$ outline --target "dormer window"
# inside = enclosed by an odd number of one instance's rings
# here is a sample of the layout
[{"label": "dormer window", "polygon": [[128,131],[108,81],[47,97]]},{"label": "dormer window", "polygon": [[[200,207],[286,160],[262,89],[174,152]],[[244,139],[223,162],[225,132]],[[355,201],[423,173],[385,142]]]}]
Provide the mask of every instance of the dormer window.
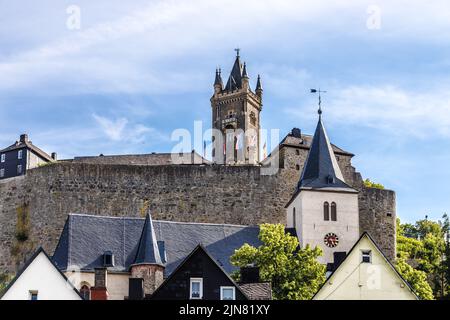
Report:
[{"label": "dormer window", "polygon": [[103,256],[104,260],[103,263],[105,268],[106,267],[114,267],[114,256],[112,252],[110,251],[106,251]]}]

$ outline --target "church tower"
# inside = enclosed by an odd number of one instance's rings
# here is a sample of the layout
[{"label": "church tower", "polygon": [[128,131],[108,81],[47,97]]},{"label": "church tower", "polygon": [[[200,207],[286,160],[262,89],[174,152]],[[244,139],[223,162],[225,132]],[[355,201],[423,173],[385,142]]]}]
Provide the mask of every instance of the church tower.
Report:
[{"label": "church tower", "polygon": [[334,263],[338,263],[349,251],[359,238],[359,215],[358,192],[347,184],[339,167],[322,121],[321,111],[319,107],[319,119],[304,168],[295,193],[286,206],[286,214],[287,226],[295,228],[301,246],[303,247],[308,244],[313,247],[318,246],[323,250],[323,256],[319,257],[319,261],[330,266]]},{"label": "church tower", "polygon": [[212,109],[213,147],[212,154],[213,162],[221,164],[223,163],[232,165],[241,164],[259,164],[260,142],[260,113],[262,109],[262,97],[263,91],[259,74],[254,92],[250,87],[246,63],[242,63],[239,54],[239,49],[236,49],[237,54],[230,74],[224,88],[220,69],[216,70],[214,86],[214,93],[210,100]]}]

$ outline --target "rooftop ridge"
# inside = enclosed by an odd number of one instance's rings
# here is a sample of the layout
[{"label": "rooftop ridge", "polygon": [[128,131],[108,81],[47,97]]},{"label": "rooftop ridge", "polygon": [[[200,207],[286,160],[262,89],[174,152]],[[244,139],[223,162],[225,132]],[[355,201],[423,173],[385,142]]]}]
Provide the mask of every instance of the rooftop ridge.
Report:
[{"label": "rooftop ridge", "polygon": [[[153,220],[153,223],[162,223],[179,224],[196,225],[200,225],[223,226],[235,227],[252,228],[259,228],[259,226],[255,225],[246,225],[228,224],[214,223],[192,222],[175,221],[161,220]],[[103,218],[114,219],[118,219],[139,220],[145,220],[145,218],[141,217],[118,216],[110,216],[98,215],[83,213],[69,213],[69,216],[82,216],[103,219]]]}]

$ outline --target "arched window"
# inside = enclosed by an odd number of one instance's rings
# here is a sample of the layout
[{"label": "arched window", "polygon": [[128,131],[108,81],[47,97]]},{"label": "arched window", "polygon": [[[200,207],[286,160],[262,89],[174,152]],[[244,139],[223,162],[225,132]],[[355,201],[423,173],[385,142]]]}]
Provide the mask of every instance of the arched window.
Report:
[{"label": "arched window", "polygon": [[337,206],[335,202],[332,202],[331,205],[331,220],[333,221],[337,221]]},{"label": "arched window", "polygon": [[329,204],[330,203],[326,202],[324,204],[324,219],[325,221],[329,221],[330,219]]},{"label": "arched window", "polygon": [[254,112],[251,112],[250,115],[250,124],[254,126],[256,126],[256,117]]},{"label": "arched window", "polygon": [[84,300],[90,300],[90,289],[87,285],[83,285],[80,290],[80,293]]},{"label": "arched window", "polygon": [[296,210],[294,206],[293,211],[293,226],[295,229],[296,225]]}]

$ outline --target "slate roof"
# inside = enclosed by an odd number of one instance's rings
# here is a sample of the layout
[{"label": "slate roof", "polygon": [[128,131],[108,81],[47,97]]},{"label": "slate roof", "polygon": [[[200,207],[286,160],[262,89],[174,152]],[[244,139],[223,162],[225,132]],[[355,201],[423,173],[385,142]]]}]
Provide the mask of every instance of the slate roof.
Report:
[{"label": "slate roof", "polygon": [[[82,214],[70,214],[67,219],[53,257],[55,264],[62,270],[69,270],[73,267],[78,267],[82,270],[92,271],[97,267],[103,267],[103,253],[110,250],[115,255],[115,266],[108,269],[112,271],[128,272],[129,268],[135,261],[141,236],[146,220],[142,218],[97,216]],[[173,271],[192,251],[199,244],[203,245],[208,252],[226,272],[230,273],[238,269],[229,262],[230,256],[245,243],[256,246],[261,244],[258,238],[259,232],[259,227],[218,224],[210,224],[160,221],[154,220],[153,224],[156,241],[164,241],[167,259],[165,266],[165,276],[170,275]]]},{"label": "slate roof", "polygon": [[240,60],[240,57],[241,56],[237,55],[231,72],[228,80],[224,90],[229,91],[242,88],[243,66]]},{"label": "slate roof", "polygon": [[272,300],[272,287],[270,282],[262,282],[260,283],[255,283],[239,284],[240,289],[241,289],[250,300]]},{"label": "slate roof", "polygon": [[346,183],[337,162],[335,155],[330,143],[321,119],[320,116],[311,145],[309,153],[298,185],[298,189],[303,188],[339,188],[352,189]]},{"label": "slate roof", "polygon": [[10,146],[4,149],[0,150],[0,153],[4,153],[10,151],[26,148],[30,150],[43,159],[47,161],[53,161],[53,160],[50,155],[49,155],[45,152],[39,148],[34,145],[33,145],[31,141],[24,141],[26,142],[17,141],[17,142]]}]

